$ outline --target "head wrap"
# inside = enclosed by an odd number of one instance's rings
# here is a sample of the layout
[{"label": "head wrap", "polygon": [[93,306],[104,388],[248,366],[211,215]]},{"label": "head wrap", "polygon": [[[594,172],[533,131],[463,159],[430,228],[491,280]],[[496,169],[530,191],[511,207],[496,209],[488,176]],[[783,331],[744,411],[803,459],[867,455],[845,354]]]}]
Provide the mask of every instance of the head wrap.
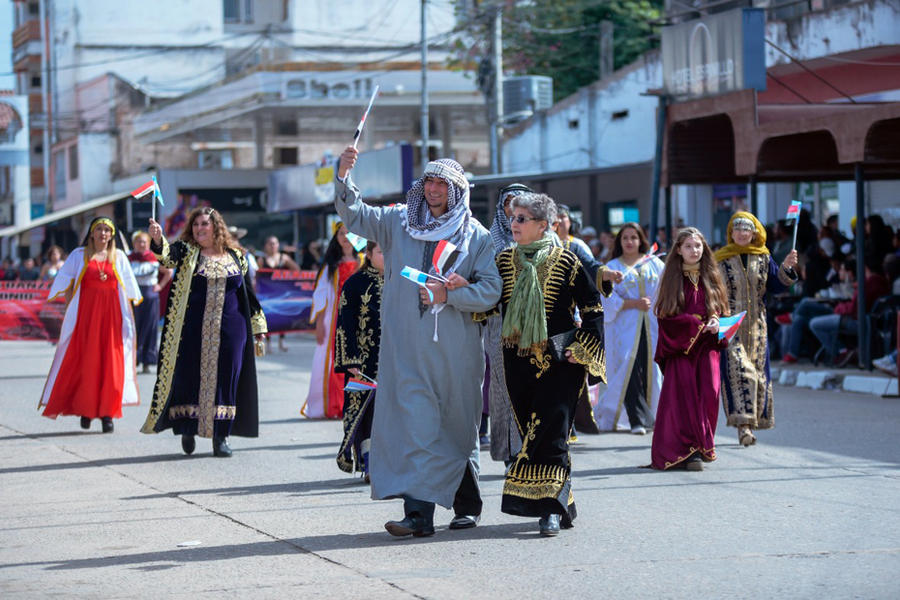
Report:
[{"label": "head wrap", "polygon": [[94,219],[91,223],[89,230],[88,235],[91,235],[96,227],[102,224],[108,226],[112,231],[112,235],[115,236],[116,232],[116,228],[112,220],[107,217],[99,217]]},{"label": "head wrap", "polygon": [[505,211],[505,199],[509,196],[516,196],[533,191],[525,185],[519,183],[515,183],[501,189],[499,195],[497,204],[495,217],[490,229],[490,233],[495,252],[498,253],[512,245],[513,241],[510,223]]},{"label": "head wrap", "polygon": [[[402,219],[402,223],[408,234],[415,239],[425,241],[437,241],[446,240],[456,245],[460,255],[456,263],[460,263],[463,257],[467,253],[469,241],[474,230],[474,225],[470,223],[472,214],[469,205],[469,184],[462,166],[452,159],[441,159],[427,163],[423,177],[415,181],[407,194],[407,207]],[[425,199],[424,184],[426,177],[437,177],[447,182],[447,211],[438,217],[432,215]]]},{"label": "head wrap", "polygon": [[[727,244],[714,253],[717,261],[722,261],[737,255],[745,254],[768,255],[770,251],[765,247],[767,237],[765,229],[755,216],[748,212],[742,211],[737,211],[730,219],[727,229]],[[755,234],[751,242],[746,246],[741,246],[735,243],[732,236],[736,222],[741,222],[750,220],[755,230]]]}]

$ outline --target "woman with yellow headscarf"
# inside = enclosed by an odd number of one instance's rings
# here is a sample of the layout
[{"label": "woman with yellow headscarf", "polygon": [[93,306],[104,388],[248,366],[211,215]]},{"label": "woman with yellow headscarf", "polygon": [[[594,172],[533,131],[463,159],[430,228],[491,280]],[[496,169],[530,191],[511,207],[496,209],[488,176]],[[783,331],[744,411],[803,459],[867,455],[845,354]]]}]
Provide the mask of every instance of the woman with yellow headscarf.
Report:
[{"label": "woman with yellow headscarf", "polygon": [[67,303],[56,351],[39,405],[46,406],[42,415],[52,418],[62,415],[80,416],[82,429],[88,429],[93,419],[101,419],[103,433],[111,433],[114,429],[113,418],[122,418],[122,405],[139,405],[135,366],[135,327],[132,305],[140,303],[142,296],[127,256],[115,243],[116,230],[113,220],[99,216],[92,221],[82,247],[73,250],[55,277],[49,295],[50,300],[63,296]]},{"label": "woman with yellow headscarf", "polygon": [[779,267],[766,248],[766,232],[761,223],[749,212],[739,211],[732,216],[727,229],[728,243],[715,254],[727,289],[731,314],[746,311],[746,315],[737,334],[722,353],[722,398],[728,426],[738,427],[738,440],[743,447],[757,442],[753,430],[774,428],[773,394],[769,366],[766,303],[766,293],[777,292],[796,283],[797,276],[793,268],[797,263],[797,251],[793,248]]}]

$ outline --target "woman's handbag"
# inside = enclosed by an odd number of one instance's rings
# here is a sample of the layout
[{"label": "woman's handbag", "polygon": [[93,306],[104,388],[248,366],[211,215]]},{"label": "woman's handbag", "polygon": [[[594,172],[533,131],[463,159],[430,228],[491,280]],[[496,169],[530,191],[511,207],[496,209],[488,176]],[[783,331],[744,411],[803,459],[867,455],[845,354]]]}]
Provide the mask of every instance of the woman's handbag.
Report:
[{"label": "woman's handbag", "polygon": [[575,334],[578,328],[574,328],[570,330],[553,336],[548,337],[548,349],[549,353],[554,360],[560,362],[564,362],[568,361],[566,354],[566,348],[575,342]]}]

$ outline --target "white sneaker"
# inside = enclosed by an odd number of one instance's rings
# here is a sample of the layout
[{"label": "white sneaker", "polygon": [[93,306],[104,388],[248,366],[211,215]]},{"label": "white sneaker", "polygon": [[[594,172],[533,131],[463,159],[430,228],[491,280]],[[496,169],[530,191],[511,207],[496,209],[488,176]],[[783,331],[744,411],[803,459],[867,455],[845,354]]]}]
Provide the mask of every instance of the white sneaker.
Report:
[{"label": "white sneaker", "polygon": [[883,357],[879,358],[872,361],[873,366],[882,371],[891,375],[898,376],[897,363],[888,356]]},{"label": "white sneaker", "polygon": [[636,426],[631,428],[631,433],[635,435],[644,435],[647,433],[646,429],[642,426]]}]

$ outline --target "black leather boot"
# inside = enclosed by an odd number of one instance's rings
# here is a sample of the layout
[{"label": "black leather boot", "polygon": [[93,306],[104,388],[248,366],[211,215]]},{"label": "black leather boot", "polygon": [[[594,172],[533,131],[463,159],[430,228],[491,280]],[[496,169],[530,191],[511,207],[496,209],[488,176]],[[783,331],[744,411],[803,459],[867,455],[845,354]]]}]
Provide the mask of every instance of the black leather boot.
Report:
[{"label": "black leather boot", "polygon": [[101,417],[102,431],[104,433],[112,433],[114,430],[114,426],[113,421],[111,417]]},{"label": "black leather boot", "polygon": [[80,424],[81,428],[86,430],[90,429],[91,421],[91,419],[87,417],[81,417],[80,420]]},{"label": "black leather boot", "polygon": [[214,437],[213,440],[213,453],[215,457],[232,457],[232,451],[228,445],[225,437],[220,438]]},{"label": "black leather boot", "polygon": [[196,445],[195,436],[191,434],[183,434],[181,441],[182,449],[186,455],[190,455],[194,452]]}]

